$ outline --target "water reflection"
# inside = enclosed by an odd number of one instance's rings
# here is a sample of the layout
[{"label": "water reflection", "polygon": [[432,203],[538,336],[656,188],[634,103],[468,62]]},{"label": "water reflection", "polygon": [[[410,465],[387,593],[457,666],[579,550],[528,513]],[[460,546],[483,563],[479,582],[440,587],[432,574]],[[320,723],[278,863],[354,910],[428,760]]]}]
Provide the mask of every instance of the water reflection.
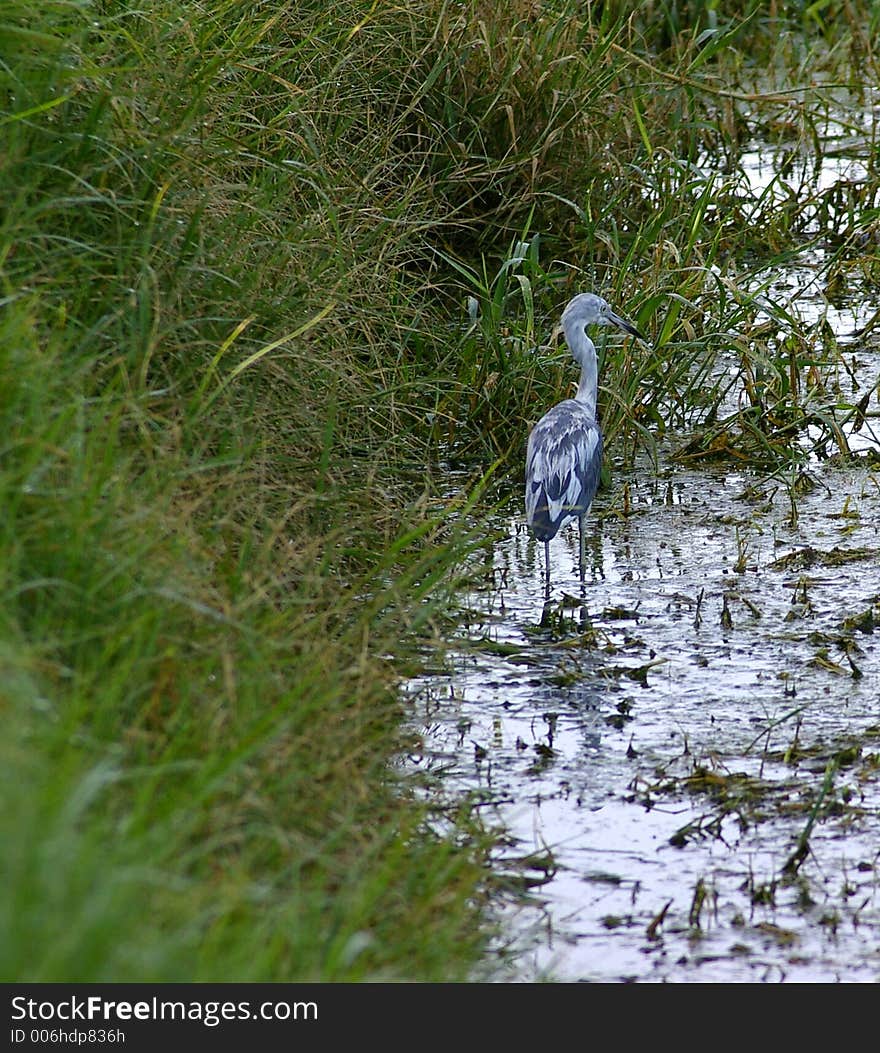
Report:
[{"label": "water reflection", "polygon": [[[546,972],[564,979],[674,978],[749,979],[775,961],[773,948],[751,955],[729,950],[751,925],[784,923],[796,931],[805,961],[793,972],[807,979],[823,979],[861,959],[838,931],[833,948],[807,924],[794,896],[760,909],[744,891],[755,878],[775,882],[803,818],[742,825],[735,811],[713,815],[711,796],[661,792],[665,780],[741,776],[784,783],[794,771],[781,758],[790,745],[797,715],[799,742],[826,741],[877,720],[872,678],[880,672],[870,640],[860,641],[859,680],[816,665],[817,657],[840,632],[841,620],[880,591],[872,563],[845,563],[809,577],[807,606],[792,601],[798,576],[778,567],[779,556],[809,544],[818,550],[876,544],[877,488],[863,469],[835,473],[832,503],[820,491],[804,497],[797,529],[786,527],[784,517],[744,497],[761,483],[744,473],[673,471],[658,480],[648,465],[616,477],[614,490],[601,496],[590,531],[586,581],[579,582],[577,526],[564,531],[551,548],[553,592],[545,599],[542,551],[522,527],[517,510],[496,525],[503,539],[481,551],[477,584],[461,596],[465,617],[446,672],[411,683],[414,717],[425,747],[412,766],[428,778],[432,800],[475,795],[512,832],[508,855],[497,864],[527,871],[535,857],[553,859],[550,873],[529,874],[539,890],[533,908],[508,907],[517,952],[515,976],[528,979]],[[869,839],[851,828],[846,845],[829,838],[831,857],[820,862],[830,876],[870,855]],[[698,935],[710,962],[692,953],[691,911],[697,887],[712,889],[714,921],[703,918]],[[876,874],[868,874],[860,890],[871,907],[861,915],[862,934],[871,910],[877,923]],[[859,511],[859,521],[833,519],[846,500]],[[793,975],[785,948],[779,947],[779,967]],[[664,922],[645,935],[665,905]]]}]

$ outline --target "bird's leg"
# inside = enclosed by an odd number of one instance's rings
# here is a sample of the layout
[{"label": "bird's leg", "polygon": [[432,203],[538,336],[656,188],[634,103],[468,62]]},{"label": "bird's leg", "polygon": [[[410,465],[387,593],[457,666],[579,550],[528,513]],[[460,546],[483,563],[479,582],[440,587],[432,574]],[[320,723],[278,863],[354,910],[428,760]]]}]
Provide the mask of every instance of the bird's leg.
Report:
[{"label": "bird's leg", "polygon": [[580,581],[580,625],[583,632],[589,631],[590,623],[586,599],[586,588],[583,570],[582,567]]},{"label": "bird's leg", "polygon": [[579,569],[581,583],[585,578],[585,549],[584,526],[584,516],[582,513],[579,517]]},{"label": "bird's leg", "polygon": [[549,546],[549,540],[544,540],[545,554],[545,598],[549,598],[550,592],[550,569]]}]

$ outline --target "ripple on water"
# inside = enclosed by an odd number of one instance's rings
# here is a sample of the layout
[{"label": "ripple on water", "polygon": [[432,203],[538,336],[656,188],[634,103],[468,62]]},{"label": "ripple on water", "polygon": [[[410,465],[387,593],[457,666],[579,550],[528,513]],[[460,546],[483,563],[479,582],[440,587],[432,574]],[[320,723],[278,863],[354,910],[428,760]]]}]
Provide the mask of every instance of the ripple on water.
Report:
[{"label": "ripple on water", "polygon": [[[762,483],[739,472],[670,470],[660,477],[644,466],[620,475],[594,510],[586,586],[577,581],[577,529],[569,528],[551,546],[552,597],[544,610],[542,547],[528,537],[517,513],[494,524],[503,539],[485,547],[470,569],[472,585],[460,598],[465,617],[443,675],[414,679],[407,688],[424,747],[411,766],[430,778],[431,794],[477,796],[513,834],[513,843],[498,865],[523,873],[543,858],[530,899],[498,905],[511,948],[510,975],[524,980],[546,975],[563,980],[877,980],[880,976],[880,898],[878,894],[878,824],[880,820],[878,656],[871,618],[880,616],[879,485],[867,467],[825,467],[815,491],[800,498],[797,528],[788,525],[782,499],[747,500]],[[785,871],[814,812],[808,852],[793,872]],[[613,499],[628,484],[630,515],[619,515]]]}]

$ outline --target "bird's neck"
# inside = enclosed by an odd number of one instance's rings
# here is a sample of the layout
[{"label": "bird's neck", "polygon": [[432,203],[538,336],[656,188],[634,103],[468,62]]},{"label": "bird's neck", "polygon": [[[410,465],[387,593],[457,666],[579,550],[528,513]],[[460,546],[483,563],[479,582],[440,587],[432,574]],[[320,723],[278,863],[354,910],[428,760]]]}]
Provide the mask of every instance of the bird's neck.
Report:
[{"label": "bird's neck", "polygon": [[582,404],[592,418],[596,417],[598,381],[598,362],[594,344],[586,335],[582,328],[572,342],[573,349],[581,367],[580,380],[575,399]]}]

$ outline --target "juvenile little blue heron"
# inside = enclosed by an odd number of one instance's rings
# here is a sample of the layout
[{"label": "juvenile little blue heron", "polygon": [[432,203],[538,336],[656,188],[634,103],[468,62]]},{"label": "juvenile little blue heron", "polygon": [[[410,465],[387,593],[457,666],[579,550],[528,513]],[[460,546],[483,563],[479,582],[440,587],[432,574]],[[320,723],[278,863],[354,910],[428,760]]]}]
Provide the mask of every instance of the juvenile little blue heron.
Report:
[{"label": "juvenile little blue heron", "polygon": [[561,323],[569,349],[581,369],[579,385],[575,397],[558,403],[537,422],[527,441],[525,502],[528,525],[537,539],[544,542],[547,591],[550,585],[549,543],[563,525],[576,517],[579,522],[580,548],[579,569],[582,582],[585,574],[584,547],[584,518],[590,508],[599,483],[603,449],[602,433],[596,418],[598,383],[598,364],[595,346],[585,332],[588,325],[613,325],[641,339],[646,340],[632,324],[615,314],[604,299],[589,292],[574,296],[563,311]]}]

